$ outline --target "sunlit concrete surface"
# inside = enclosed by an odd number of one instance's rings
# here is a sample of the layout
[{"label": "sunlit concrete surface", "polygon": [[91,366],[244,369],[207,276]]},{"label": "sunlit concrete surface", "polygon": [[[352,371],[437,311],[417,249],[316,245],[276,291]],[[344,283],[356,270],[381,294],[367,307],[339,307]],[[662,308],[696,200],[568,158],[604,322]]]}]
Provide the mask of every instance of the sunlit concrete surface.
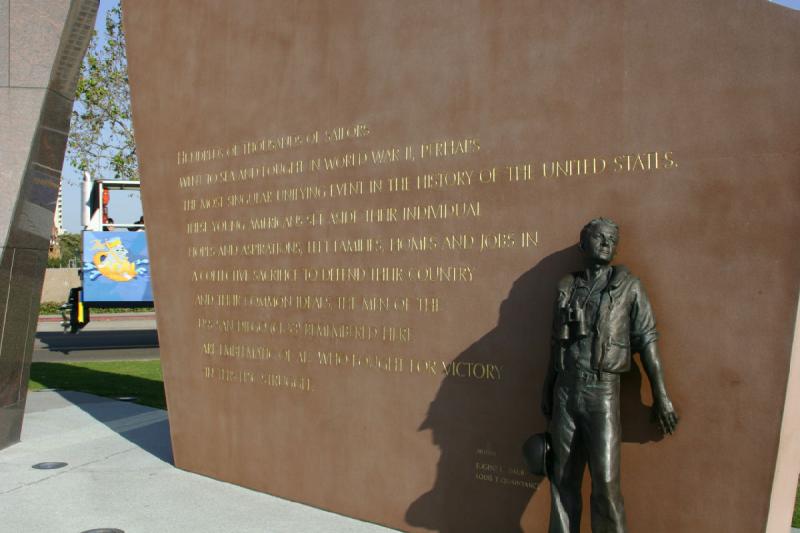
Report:
[{"label": "sunlit concrete surface", "polygon": [[[0,452],[0,496],[3,502],[2,531],[48,532],[79,532],[95,528],[117,528],[127,532],[218,532],[222,531],[288,533],[377,533],[395,531],[180,470],[173,466],[166,411],[75,392],[42,391],[29,393],[21,442]],[[68,466],[53,470],[36,470],[31,465],[43,462],[67,462]]]}]

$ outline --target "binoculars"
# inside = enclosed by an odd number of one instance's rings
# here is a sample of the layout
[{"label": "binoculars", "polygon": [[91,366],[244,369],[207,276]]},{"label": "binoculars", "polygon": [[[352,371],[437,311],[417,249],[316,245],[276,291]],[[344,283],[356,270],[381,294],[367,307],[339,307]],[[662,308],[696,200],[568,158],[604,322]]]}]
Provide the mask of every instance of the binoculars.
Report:
[{"label": "binoculars", "polygon": [[579,339],[588,336],[589,330],[586,322],[585,311],[583,308],[573,304],[559,309],[560,326],[559,329],[559,339],[565,341],[572,339]]}]

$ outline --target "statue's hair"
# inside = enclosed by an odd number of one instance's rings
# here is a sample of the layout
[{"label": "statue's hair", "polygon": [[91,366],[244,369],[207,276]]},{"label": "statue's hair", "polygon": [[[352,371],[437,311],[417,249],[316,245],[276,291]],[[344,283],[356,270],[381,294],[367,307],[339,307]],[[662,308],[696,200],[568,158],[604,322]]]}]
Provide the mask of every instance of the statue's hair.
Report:
[{"label": "statue's hair", "polygon": [[603,217],[599,217],[592,220],[585,225],[582,229],[580,233],[580,244],[583,245],[585,239],[589,231],[595,226],[600,225],[604,225],[612,227],[616,233],[617,241],[619,240],[619,226],[612,220],[608,218]]}]

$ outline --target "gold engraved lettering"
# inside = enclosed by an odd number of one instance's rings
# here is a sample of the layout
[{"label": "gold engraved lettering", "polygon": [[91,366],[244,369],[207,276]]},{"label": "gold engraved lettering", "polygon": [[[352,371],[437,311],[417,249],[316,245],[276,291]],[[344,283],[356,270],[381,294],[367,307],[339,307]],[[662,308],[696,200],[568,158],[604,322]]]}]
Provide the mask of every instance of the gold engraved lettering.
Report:
[{"label": "gold engraved lettering", "polygon": [[191,234],[204,233],[208,231],[208,225],[206,221],[196,221],[187,223],[187,234]]},{"label": "gold engraved lettering", "polygon": [[359,218],[358,213],[356,209],[352,209],[348,210],[344,210],[332,212],[329,213],[329,222],[333,225],[338,225],[353,224],[358,222]]},{"label": "gold engraved lettering", "polygon": [[279,151],[292,149],[306,145],[316,145],[322,142],[329,143],[339,142],[350,139],[364,138],[370,134],[370,128],[365,124],[357,124],[352,126],[338,126],[321,132],[317,130],[300,134],[279,135],[274,137],[251,140],[225,147],[215,147],[197,150],[181,150],[177,152],[177,159],[178,165],[199,162],[206,162],[218,159],[272,153]]},{"label": "gold engraved lettering", "polygon": [[355,196],[364,194],[364,183],[361,179],[357,181],[339,183],[331,183],[329,186],[329,198]]},{"label": "gold engraved lettering", "polygon": [[226,257],[235,256],[239,254],[239,246],[234,244],[222,244],[217,247],[216,251],[218,256],[222,257]]},{"label": "gold engraved lettering", "polygon": [[322,311],[335,309],[340,310],[359,310],[373,312],[408,312],[413,310],[427,313],[440,311],[440,301],[438,297],[416,297],[412,300],[408,297],[393,297],[372,295],[364,296],[292,295],[261,294],[247,293],[214,293],[204,292],[195,294],[193,298],[194,305],[200,307],[248,307],[283,310]]},{"label": "gold engraved lettering", "polygon": [[252,218],[250,220],[250,229],[255,230],[267,230],[276,229],[282,227],[281,222],[279,218],[275,216],[264,216],[266,217]]},{"label": "gold engraved lettering", "polygon": [[316,241],[306,241],[306,252],[309,254],[319,254],[328,253],[329,251],[328,241],[324,240],[320,240]]},{"label": "gold engraved lettering", "polygon": [[369,153],[365,152],[351,152],[329,157],[323,157],[310,160],[309,164],[311,171],[329,171],[334,170],[356,168],[362,166],[370,161]]},{"label": "gold engraved lettering", "polygon": [[356,299],[354,296],[346,297],[341,296],[336,298],[337,309],[342,310],[356,310]]},{"label": "gold engraved lettering", "polygon": [[575,176],[599,174],[605,171],[607,166],[606,159],[594,157],[593,158],[575,159],[542,163],[542,176],[546,178],[555,178],[563,176]]},{"label": "gold engraved lettering", "polygon": [[480,239],[480,251],[513,248],[517,245],[516,235],[512,233],[500,232],[492,234],[481,234]]},{"label": "gold engraved lettering", "polygon": [[323,137],[326,142],[331,143],[349,139],[363,138],[370,134],[370,130],[368,126],[364,124],[357,124],[351,127],[337,127],[323,132]]},{"label": "gold engraved lettering", "polygon": [[527,489],[535,489],[539,486],[539,481],[526,474],[525,470],[519,467],[505,467],[501,465],[481,462],[476,462],[474,467],[475,471],[475,479],[496,484],[512,486]]},{"label": "gold engraved lettering", "polygon": [[194,296],[195,305],[202,306],[210,306],[214,304],[214,297],[210,294],[198,294]]},{"label": "gold engraved lettering", "polygon": [[200,205],[200,209],[205,209],[218,208],[223,207],[223,196],[218,196],[210,198],[199,198]]},{"label": "gold engraved lettering", "polygon": [[446,364],[442,361],[443,370],[444,374],[448,376],[463,378],[470,378],[480,380],[490,380],[497,381],[501,380],[501,372],[503,367],[498,365],[476,362],[454,361]]},{"label": "gold engraved lettering", "polygon": [[509,182],[529,181],[533,180],[532,164],[521,164],[519,165],[511,165],[506,167],[507,173],[507,178]]},{"label": "gold engraved lettering", "polygon": [[369,298],[365,297],[361,299],[361,305],[362,309],[370,311],[384,311],[389,309],[389,297],[376,297],[374,296]]},{"label": "gold engraved lettering", "polygon": [[313,390],[311,379],[307,377],[276,374],[263,372],[257,373],[247,370],[237,370],[216,366],[217,367],[204,366],[202,371],[204,379],[212,379],[227,384],[261,385],[278,388],[282,388],[302,392],[309,392]]},{"label": "gold engraved lettering", "polygon": [[256,376],[253,372],[245,370],[235,370],[222,367],[215,367],[203,366],[203,376],[207,379],[216,379],[216,380],[228,383],[238,383],[243,384],[256,382]]},{"label": "gold engraved lettering", "polygon": [[478,174],[478,181],[481,183],[496,183],[496,174],[497,176],[496,168],[493,168],[481,170]]},{"label": "gold engraved lettering", "polygon": [[419,311],[422,312],[431,312],[429,313],[439,312],[440,308],[440,301],[438,297],[416,297],[417,305]]},{"label": "gold engraved lettering", "polygon": [[[542,177],[547,178],[555,178],[573,176],[585,176],[605,173],[634,172],[663,170],[678,167],[672,151],[654,151],[650,152],[617,155],[610,158],[596,157],[549,161],[541,163]],[[509,181],[533,181],[532,174],[527,170],[528,164],[507,167]]]},{"label": "gold engraved lettering", "polygon": [[366,222],[397,222],[397,208],[391,207],[386,208],[376,208],[378,209],[368,208],[364,210],[364,218]]},{"label": "gold engraved lettering", "polygon": [[400,152],[401,153],[400,148],[390,148],[386,149],[373,150],[371,151],[372,161],[373,164],[382,164],[392,162],[396,162],[401,160]]},{"label": "gold engraved lettering", "polygon": [[222,147],[214,147],[205,149],[190,151],[179,151],[177,154],[177,161],[178,165],[197,162],[208,162],[226,157],[226,153],[230,155],[230,150]]},{"label": "gold engraved lettering", "polygon": [[416,188],[419,190],[442,189],[446,188],[463,187],[471,185],[476,176],[475,171],[469,170],[457,170],[459,171],[444,172],[416,175]]},{"label": "gold engraved lettering", "polygon": [[328,194],[322,187],[315,185],[301,185],[276,190],[274,196],[276,202],[291,202],[322,199],[326,198]]},{"label": "gold engraved lettering", "polygon": [[480,150],[480,145],[478,140],[473,138],[469,138],[461,140],[449,140],[432,142],[420,145],[419,154],[421,159],[437,158],[475,153]]},{"label": "gold engraved lettering", "polygon": [[247,307],[253,307],[288,310],[288,309],[305,310],[328,310],[333,308],[332,298],[328,296],[290,295],[263,295],[247,294],[241,296],[241,305]]},{"label": "gold engraved lettering", "polygon": [[189,246],[189,258],[204,257],[212,257],[216,256],[216,250],[211,246],[204,245],[200,246]]},{"label": "gold engraved lettering", "polygon": [[282,388],[303,392],[309,392],[313,390],[311,379],[306,377],[290,376],[267,373],[260,373],[258,376],[258,380],[260,384],[271,387]]},{"label": "gold engraved lettering", "polygon": [[426,221],[481,217],[481,205],[479,200],[474,202],[457,202],[433,204],[419,204],[398,208],[393,207],[379,208],[368,208],[364,210],[364,221],[378,223],[382,222],[413,221]]},{"label": "gold engraved lettering", "polygon": [[350,352],[332,351],[317,351],[317,360],[319,365],[325,366],[359,368],[394,373],[400,373],[404,372],[404,359],[399,356],[364,355]]},{"label": "gold engraved lettering", "polygon": [[388,282],[448,282],[452,283],[465,282],[471,282],[473,279],[473,272],[471,267],[467,266],[432,266],[428,267],[411,267],[407,268],[397,267],[371,267],[369,270],[369,281]]},{"label": "gold engraved lettering", "polygon": [[273,202],[273,195],[272,191],[264,191],[263,192],[237,193],[226,195],[226,206],[232,208],[246,206],[252,206],[265,205]]},{"label": "gold engraved lettering", "polygon": [[198,270],[192,271],[192,281],[197,282],[226,282],[230,281],[235,282],[245,282],[249,280],[249,275],[247,270],[239,269],[232,269],[228,270],[224,269],[211,269],[207,270]]},{"label": "gold engraved lettering", "polygon": [[650,152],[646,153],[641,153],[620,155],[613,158],[612,163],[614,172],[648,171],[652,170],[667,169],[677,166],[673,158],[672,152]]},{"label": "gold engraved lettering", "polygon": [[441,220],[453,218],[480,217],[480,201],[475,202],[460,202],[420,205],[403,207],[402,212],[402,220],[407,221],[418,221]]},{"label": "gold engraved lettering", "polygon": [[246,228],[242,221],[235,219],[225,220],[215,220],[211,221],[211,232],[217,233],[218,232],[232,232],[241,231]]},{"label": "gold engraved lettering", "polygon": [[387,179],[388,187],[388,192],[404,192],[410,190],[409,182],[409,178],[405,176],[401,177],[392,177]]},{"label": "gold engraved lettering", "polygon": [[[350,254],[355,253],[361,253],[378,252],[382,251],[383,246],[380,240],[367,238],[358,238],[354,239],[337,239],[332,241],[331,251],[334,253],[346,253]],[[326,240],[326,251],[328,248]]]},{"label": "gold engraved lettering", "polygon": [[521,247],[526,248],[533,246],[538,246],[539,240],[539,235],[537,230],[532,233],[528,232],[521,232]]},{"label": "gold engraved lettering", "polygon": [[380,192],[383,188],[383,181],[380,179],[371,179],[369,182],[369,192],[370,194],[374,194]]},{"label": "gold engraved lettering", "polygon": [[411,341],[412,331],[410,327],[384,325],[380,327],[363,324],[318,322],[308,321],[300,322],[266,321],[239,319],[232,318],[228,319],[206,318],[197,318],[197,329],[209,331],[220,331],[228,333],[260,334],[278,336],[289,336],[336,340],[379,341],[394,343],[407,343]]},{"label": "gold engraved lettering", "polygon": [[457,360],[449,362],[438,360],[412,359],[408,363],[409,373],[428,374],[435,376],[442,376],[455,378],[492,381],[501,381],[503,366],[491,363],[460,361]]},{"label": "gold engraved lettering", "polygon": [[367,278],[367,271],[359,267],[328,267],[326,268],[303,268],[303,280],[309,282],[354,282],[365,281]]},{"label": "gold engraved lettering", "polygon": [[429,235],[424,235],[420,236],[398,237],[389,239],[389,251],[394,252],[406,251],[417,252],[435,250],[439,248],[439,241],[438,237]]},{"label": "gold engraved lettering", "polygon": [[409,359],[408,369],[409,367],[409,373],[416,373],[418,374],[422,373],[437,376],[440,374],[436,361],[412,359]]},{"label": "gold engraved lettering", "polygon": [[295,268],[273,268],[269,269],[253,269],[252,272],[253,281],[264,282],[291,282],[298,281],[299,277],[299,269]]},{"label": "gold engraved lettering", "polygon": [[233,344],[219,343],[217,354],[222,358],[277,362],[289,364],[296,362],[304,364],[308,362],[308,353],[304,351],[300,351],[294,352],[290,349],[276,349],[261,345]]},{"label": "gold engraved lettering", "polygon": [[472,235],[464,234],[455,235],[455,234],[444,237],[444,248],[448,250],[468,250],[473,248],[476,240]]},{"label": "gold engraved lettering", "polygon": [[222,269],[215,269],[213,270],[206,270],[192,271],[192,281],[214,282],[230,281],[230,271]]},{"label": "gold engraved lettering", "polygon": [[303,255],[303,244],[299,241],[267,241],[265,242],[252,242],[241,245],[241,255],[247,257],[286,255]]},{"label": "gold engraved lettering", "polygon": [[188,188],[197,186],[202,184],[202,175],[188,175],[186,176],[180,176],[178,179],[180,189],[181,188]]}]

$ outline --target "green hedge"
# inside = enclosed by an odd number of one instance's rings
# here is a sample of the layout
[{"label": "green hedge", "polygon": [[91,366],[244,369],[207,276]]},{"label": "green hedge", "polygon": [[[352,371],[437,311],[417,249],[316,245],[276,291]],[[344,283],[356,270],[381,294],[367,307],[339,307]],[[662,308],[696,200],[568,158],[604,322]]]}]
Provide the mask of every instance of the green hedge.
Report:
[{"label": "green hedge", "polygon": [[[132,308],[124,307],[120,307],[118,308],[91,308],[90,312],[94,314],[113,313],[149,312],[153,312],[155,308],[151,307]],[[60,314],[61,312],[60,308],[63,302],[42,302],[40,305],[39,315],[47,315]]]}]

